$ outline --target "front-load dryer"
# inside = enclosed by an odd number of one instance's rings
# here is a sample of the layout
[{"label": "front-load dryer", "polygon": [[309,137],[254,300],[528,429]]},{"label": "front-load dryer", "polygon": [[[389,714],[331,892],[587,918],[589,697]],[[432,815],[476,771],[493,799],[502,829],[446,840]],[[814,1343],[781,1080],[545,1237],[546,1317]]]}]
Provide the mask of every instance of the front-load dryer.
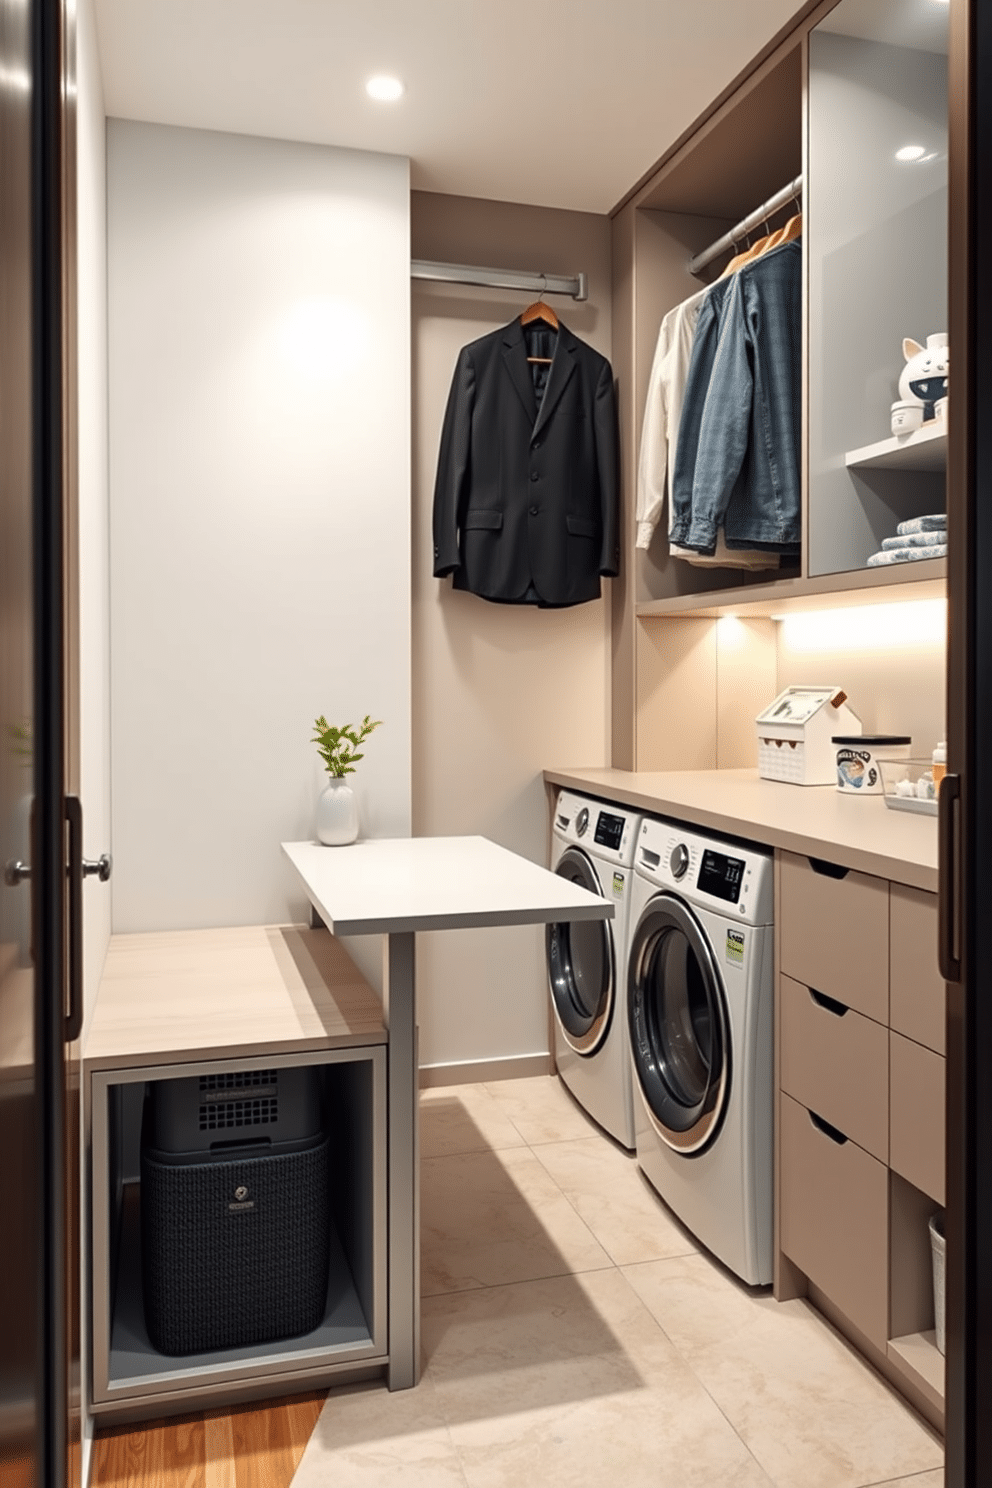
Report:
[{"label": "front-load dryer", "polygon": [[747,1283],[764,1284],[772,1280],[773,861],[770,854],[754,847],[718,840],[669,822],[646,819],[639,832],[630,914],[627,1005],[634,1087],[636,1153],[640,1167],[664,1201],[703,1245]]},{"label": "front-load dryer", "polygon": [[592,1118],[627,1149],[634,1148],[634,1124],[630,1061],[624,991],[632,865],[641,822],[639,813],[561,790],[554,810],[551,870],[614,903],[614,919],[551,924],[546,931],[547,962],[557,1068],[563,1082]]}]

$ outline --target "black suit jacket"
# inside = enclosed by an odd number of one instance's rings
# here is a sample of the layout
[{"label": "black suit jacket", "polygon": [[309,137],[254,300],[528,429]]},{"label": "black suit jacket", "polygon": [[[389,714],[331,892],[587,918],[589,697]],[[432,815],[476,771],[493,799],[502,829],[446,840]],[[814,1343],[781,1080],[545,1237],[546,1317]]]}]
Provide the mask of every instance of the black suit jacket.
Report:
[{"label": "black suit jacket", "polygon": [[434,500],[434,575],[453,573],[453,585],[494,601],[564,606],[591,600],[600,595],[600,576],[618,573],[618,439],[613,377],[609,362],[560,323],[546,390],[538,410],[523,327],[519,320],[464,347],[457,362],[443,425]]}]

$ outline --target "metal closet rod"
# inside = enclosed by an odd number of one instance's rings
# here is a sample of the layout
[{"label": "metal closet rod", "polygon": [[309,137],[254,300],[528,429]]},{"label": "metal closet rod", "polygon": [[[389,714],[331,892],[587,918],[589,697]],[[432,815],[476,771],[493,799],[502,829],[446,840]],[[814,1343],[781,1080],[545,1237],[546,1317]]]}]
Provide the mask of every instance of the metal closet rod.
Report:
[{"label": "metal closet rod", "polygon": [[785,186],[713,244],[691,259],[688,265],[689,272],[695,275],[726,251],[732,248],[745,236],[788,202],[801,196],[803,188],[803,176],[799,175],[789,185]]},{"label": "metal closet rod", "polygon": [[578,301],[584,301],[588,298],[587,275],[582,273],[572,277],[466,265],[413,260],[411,264],[411,278],[500,289],[516,290],[530,293],[567,295]]}]

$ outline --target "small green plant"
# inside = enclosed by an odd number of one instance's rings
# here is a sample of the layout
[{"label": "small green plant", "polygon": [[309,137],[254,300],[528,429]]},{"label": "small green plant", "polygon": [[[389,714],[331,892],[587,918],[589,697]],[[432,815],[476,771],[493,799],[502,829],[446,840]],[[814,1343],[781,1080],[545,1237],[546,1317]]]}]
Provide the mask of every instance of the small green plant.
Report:
[{"label": "small green plant", "polygon": [[337,779],[354,772],[354,764],[365,756],[356,751],[374,729],[381,725],[381,720],[373,721],[367,714],[358,727],[347,725],[339,727],[330,725],[322,715],[315,720],[313,742],[317,744],[328,774]]}]

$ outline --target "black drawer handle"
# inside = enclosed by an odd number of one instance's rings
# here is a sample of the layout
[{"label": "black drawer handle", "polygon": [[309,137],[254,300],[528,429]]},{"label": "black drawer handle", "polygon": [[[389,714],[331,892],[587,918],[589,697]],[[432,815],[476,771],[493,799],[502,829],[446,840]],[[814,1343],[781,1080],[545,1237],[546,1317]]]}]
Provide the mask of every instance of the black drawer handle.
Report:
[{"label": "black drawer handle", "polygon": [[849,1010],[848,1006],[837,1000],[808,987],[809,996],[816,1005],[838,1017],[843,1017]]},{"label": "black drawer handle", "polygon": [[851,869],[819,858],[809,857],[809,862],[814,873],[837,880],[843,880],[848,874]]},{"label": "black drawer handle", "polygon": [[845,1145],[849,1140],[845,1134],[810,1110],[809,1118],[814,1127],[838,1145]]}]

